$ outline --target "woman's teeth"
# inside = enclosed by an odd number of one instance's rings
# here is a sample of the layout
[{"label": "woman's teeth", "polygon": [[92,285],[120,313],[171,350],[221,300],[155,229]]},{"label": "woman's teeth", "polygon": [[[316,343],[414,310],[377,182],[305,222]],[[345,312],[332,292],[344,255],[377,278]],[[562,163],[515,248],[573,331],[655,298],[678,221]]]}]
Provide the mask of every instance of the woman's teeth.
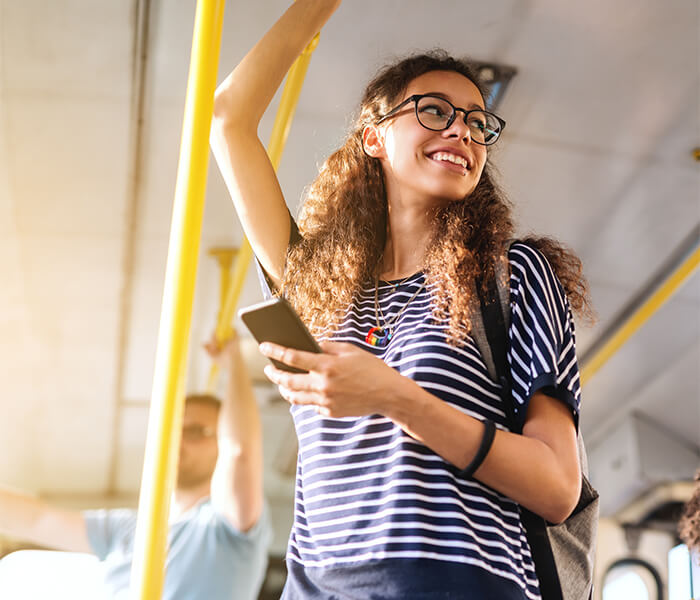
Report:
[{"label": "woman's teeth", "polygon": [[468,164],[465,158],[452,154],[444,152],[438,152],[431,155],[431,159],[438,161],[446,161],[462,166],[463,168],[468,169]]}]

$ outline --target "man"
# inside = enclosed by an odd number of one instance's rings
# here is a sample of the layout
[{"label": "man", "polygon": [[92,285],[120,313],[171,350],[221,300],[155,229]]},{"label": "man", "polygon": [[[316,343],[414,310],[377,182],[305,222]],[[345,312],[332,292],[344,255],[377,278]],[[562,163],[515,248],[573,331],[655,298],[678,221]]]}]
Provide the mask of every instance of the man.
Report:
[{"label": "man", "polygon": [[[166,570],[163,598],[168,600],[201,599],[251,600],[256,597],[264,576],[267,558],[266,547],[271,533],[263,507],[261,427],[251,382],[235,339],[220,348],[213,342],[206,346],[208,352],[228,374],[223,403],[210,395],[191,395],[186,399],[176,487],[171,501]],[[48,547],[77,552],[92,552],[104,561],[106,586],[114,598],[127,598],[137,512],[125,509],[78,512],[60,509],[23,494],[0,489],[0,532]]]}]

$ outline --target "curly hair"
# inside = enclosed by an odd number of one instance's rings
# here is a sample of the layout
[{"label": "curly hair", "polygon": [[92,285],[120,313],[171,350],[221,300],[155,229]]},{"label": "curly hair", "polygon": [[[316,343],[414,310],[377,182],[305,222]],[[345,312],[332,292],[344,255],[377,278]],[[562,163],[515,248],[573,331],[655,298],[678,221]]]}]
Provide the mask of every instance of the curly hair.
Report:
[{"label": "curly hair", "polygon": [[[428,53],[410,56],[381,70],[368,85],[361,101],[359,113],[343,146],[328,158],[307,192],[298,223],[303,239],[289,250],[282,289],[313,332],[332,331],[361,287],[376,276],[386,241],[388,209],[383,170],[379,160],[366,155],[363,146],[363,130],[389,111],[416,77],[432,71],[454,71],[469,79],[486,98],[486,90],[470,64],[437,50]],[[437,209],[434,214],[434,226],[422,266],[427,285],[435,284],[433,315],[449,317],[448,337],[453,341],[461,340],[470,329],[470,316],[476,281],[484,281],[494,274],[497,260],[506,260],[507,245],[514,233],[510,204],[494,181],[488,160],[479,182],[473,192],[463,199]],[[587,288],[580,261],[571,251],[552,239],[530,237],[525,241],[544,253],[562,282],[574,310],[590,314]]]},{"label": "curly hair", "polygon": [[693,494],[691,498],[684,507],[682,515],[678,527],[679,536],[692,552],[700,552],[700,469],[695,473],[695,486]]}]

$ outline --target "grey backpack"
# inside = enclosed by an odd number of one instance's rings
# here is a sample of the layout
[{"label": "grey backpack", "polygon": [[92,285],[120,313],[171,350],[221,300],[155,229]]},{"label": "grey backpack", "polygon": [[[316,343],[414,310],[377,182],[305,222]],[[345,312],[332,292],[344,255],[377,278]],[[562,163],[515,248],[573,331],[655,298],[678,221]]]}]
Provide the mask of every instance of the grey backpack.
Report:
[{"label": "grey backpack", "polygon": [[[562,524],[552,525],[521,506],[521,514],[533,558],[543,600],[586,600],[592,598],[594,558],[599,508],[599,496],[588,480],[588,464],[580,431],[577,440],[582,477],[581,494],[576,508]],[[510,296],[507,272],[497,272],[495,277],[487,283],[488,294],[481,293],[482,286],[477,282],[476,288],[481,310],[473,313],[482,317],[472,319],[472,337],[480,350],[492,379],[501,384],[504,407],[513,431],[519,431],[514,411],[507,358],[508,334],[510,319]]]}]

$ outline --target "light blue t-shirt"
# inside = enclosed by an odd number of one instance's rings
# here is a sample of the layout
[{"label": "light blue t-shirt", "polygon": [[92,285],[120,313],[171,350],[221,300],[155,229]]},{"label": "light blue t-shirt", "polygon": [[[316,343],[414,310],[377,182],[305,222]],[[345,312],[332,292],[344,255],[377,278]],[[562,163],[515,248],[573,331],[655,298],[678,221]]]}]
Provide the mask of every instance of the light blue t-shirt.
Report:
[{"label": "light blue t-shirt", "polygon": [[[244,533],[235,529],[225,517],[214,509],[210,500],[206,499],[191,509],[170,526],[168,537],[168,551],[162,600],[252,600],[256,598],[264,577],[267,563],[267,549],[271,533],[266,510],[254,527]],[[115,600],[127,599],[136,524],[136,511],[128,509],[84,511],[88,538],[94,553],[104,564],[106,588]]]}]

